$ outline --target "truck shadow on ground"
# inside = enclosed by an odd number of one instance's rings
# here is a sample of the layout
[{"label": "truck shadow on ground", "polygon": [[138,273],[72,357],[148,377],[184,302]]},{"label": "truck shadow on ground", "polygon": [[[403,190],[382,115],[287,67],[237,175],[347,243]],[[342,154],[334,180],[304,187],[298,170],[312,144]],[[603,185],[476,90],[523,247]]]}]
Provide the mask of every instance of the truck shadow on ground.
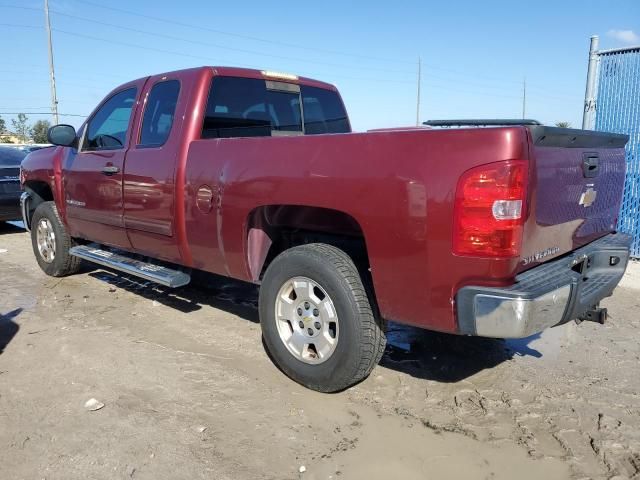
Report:
[{"label": "truck shadow on ground", "polygon": [[430,331],[390,322],[387,328],[387,347],[380,364],[387,368],[405,373],[418,378],[448,383],[458,382],[483,370],[492,368],[517,356],[531,356],[537,358],[543,357],[540,352],[530,347],[529,343],[538,338],[539,334],[524,339],[508,340],[454,335]]},{"label": "truck shadow on ground", "polygon": [[0,314],[0,356],[6,347],[16,335],[20,328],[18,324],[13,321],[22,311],[22,308],[17,308],[4,314]]},{"label": "truck shadow on ground", "polygon": [[[460,381],[486,369],[490,369],[517,356],[532,356],[538,358],[543,354],[528,346],[530,342],[539,336],[507,341],[499,339],[460,336],[440,333],[390,322],[387,326],[387,347],[380,363],[383,367],[419,378],[447,383]],[[198,272],[189,286],[177,289],[170,289],[133,277],[104,270],[87,270],[90,276],[111,285],[114,293],[121,288],[184,313],[196,311],[206,306],[226,311],[251,322],[258,323],[258,289],[256,285],[210,274]]]},{"label": "truck shadow on ground", "polygon": [[188,286],[176,289],[167,288],[139,278],[121,273],[117,274],[106,270],[93,270],[87,265],[84,271],[89,272],[89,276],[105,282],[114,287],[120,288],[184,313],[194,312],[207,306],[226,311],[251,322],[259,323],[258,308],[258,289],[256,285],[215,275],[198,272]]}]

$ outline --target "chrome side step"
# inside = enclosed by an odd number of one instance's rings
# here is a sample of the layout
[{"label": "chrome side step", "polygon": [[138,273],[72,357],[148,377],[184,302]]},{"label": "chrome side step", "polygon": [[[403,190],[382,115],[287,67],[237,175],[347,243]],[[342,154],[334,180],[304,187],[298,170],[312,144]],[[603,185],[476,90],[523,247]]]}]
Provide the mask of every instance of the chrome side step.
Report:
[{"label": "chrome side step", "polygon": [[127,256],[111,252],[100,248],[96,245],[83,245],[72,247],[69,251],[70,254],[88,261],[145,279],[172,288],[180,287],[186,285],[190,282],[190,275],[186,273],[158,265],[131,258]]}]

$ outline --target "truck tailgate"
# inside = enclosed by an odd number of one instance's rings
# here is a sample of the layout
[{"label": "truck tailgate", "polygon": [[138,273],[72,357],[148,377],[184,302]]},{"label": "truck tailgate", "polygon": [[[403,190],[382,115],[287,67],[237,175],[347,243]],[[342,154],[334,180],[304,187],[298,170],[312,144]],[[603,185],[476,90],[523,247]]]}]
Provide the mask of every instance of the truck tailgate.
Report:
[{"label": "truck tailgate", "polygon": [[615,231],[624,183],[625,167],[625,145],[628,137],[623,135],[539,126],[530,127],[532,172],[531,184],[532,188],[529,219],[526,224],[523,238],[521,271],[555,257],[561,256],[611,232]]}]

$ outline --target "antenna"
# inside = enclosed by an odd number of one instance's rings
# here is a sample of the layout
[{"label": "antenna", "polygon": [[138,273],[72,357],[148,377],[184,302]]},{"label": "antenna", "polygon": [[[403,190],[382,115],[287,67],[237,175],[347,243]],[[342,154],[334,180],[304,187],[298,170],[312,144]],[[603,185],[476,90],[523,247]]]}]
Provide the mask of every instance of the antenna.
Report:
[{"label": "antenna", "polygon": [[526,77],[524,77],[523,82],[523,91],[522,110],[522,118],[525,119],[526,117]]},{"label": "antenna", "polygon": [[48,0],[44,0],[45,20],[48,45],[49,66],[50,74],[51,100],[51,108],[54,124],[59,124],[58,111],[58,103],[56,93],[54,64],[51,29],[50,23]]},{"label": "antenna", "polygon": [[417,96],[416,119],[416,126],[420,126],[420,107],[421,85],[421,57],[418,57],[418,61],[417,82]]}]

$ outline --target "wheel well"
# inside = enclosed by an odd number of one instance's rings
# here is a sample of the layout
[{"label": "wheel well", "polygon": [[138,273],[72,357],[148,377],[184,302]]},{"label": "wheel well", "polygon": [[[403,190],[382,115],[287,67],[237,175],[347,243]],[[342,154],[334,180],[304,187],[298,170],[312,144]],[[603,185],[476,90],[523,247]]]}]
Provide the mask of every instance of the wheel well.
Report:
[{"label": "wheel well", "polygon": [[24,190],[31,194],[31,199],[29,203],[29,220],[30,220],[35,210],[41,203],[54,200],[52,191],[50,187],[46,182],[38,181],[25,182]]},{"label": "wheel well", "polygon": [[247,224],[247,247],[249,270],[254,281],[259,281],[272,260],[282,252],[292,247],[309,243],[325,243],[341,249],[351,257],[364,279],[369,276],[369,262],[364,234],[359,224],[352,216],[340,211],[326,208],[291,205],[268,205],[253,210],[249,216]]}]

